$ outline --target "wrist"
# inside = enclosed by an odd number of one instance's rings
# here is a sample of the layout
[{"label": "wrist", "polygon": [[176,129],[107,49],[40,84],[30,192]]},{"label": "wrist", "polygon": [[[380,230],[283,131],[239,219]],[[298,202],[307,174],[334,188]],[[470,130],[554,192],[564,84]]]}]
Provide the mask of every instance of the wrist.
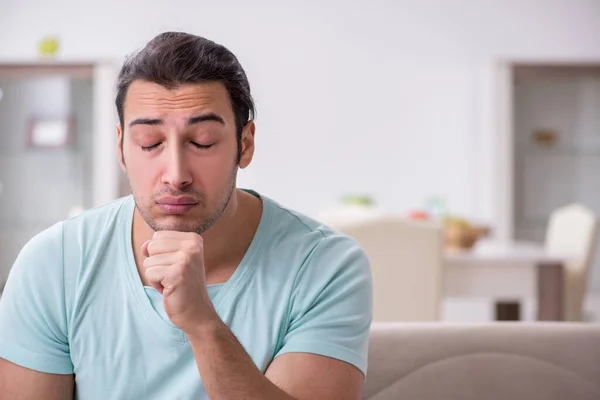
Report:
[{"label": "wrist", "polygon": [[219,317],[216,312],[204,317],[192,325],[184,332],[188,338],[189,342],[193,342],[198,339],[202,340],[214,335],[226,326],[224,322]]}]

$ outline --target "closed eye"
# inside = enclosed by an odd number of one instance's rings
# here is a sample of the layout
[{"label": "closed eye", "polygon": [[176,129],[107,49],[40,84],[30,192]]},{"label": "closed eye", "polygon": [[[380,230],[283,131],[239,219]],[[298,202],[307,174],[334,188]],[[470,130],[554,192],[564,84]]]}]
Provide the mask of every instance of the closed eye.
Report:
[{"label": "closed eye", "polygon": [[205,145],[194,142],[191,142],[192,145],[199,149],[208,149],[212,147],[213,145],[214,144]]},{"label": "closed eye", "polygon": [[159,142],[155,144],[150,146],[143,146],[141,147],[143,151],[151,151],[157,148],[163,142]]},{"label": "closed eye", "polygon": [[[151,151],[159,147],[162,143],[163,142],[159,142],[155,144],[150,146],[143,146],[141,147],[143,151]],[[212,144],[206,145],[197,143],[195,142],[191,142],[192,145],[197,148],[205,150],[210,148],[214,145]]]}]

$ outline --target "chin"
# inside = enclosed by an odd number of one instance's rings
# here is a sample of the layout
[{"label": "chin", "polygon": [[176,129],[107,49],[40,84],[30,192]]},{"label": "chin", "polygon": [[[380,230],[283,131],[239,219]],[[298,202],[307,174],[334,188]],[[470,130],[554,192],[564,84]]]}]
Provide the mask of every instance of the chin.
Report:
[{"label": "chin", "polygon": [[154,218],[150,221],[147,221],[151,228],[155,231],[167,231],[190,232],[194,232],[198,234],[202,234],[214,224],[218,218],[210,218],[196,217],[191,215],[187,215],[168,215]]},{"label": "chin", "polygon": [[195,232],[197,228],[201,223],[197,217],[193,219],[182,215],[170,215],[161,217],[154,218],[149,225],[155,230],[166,230],[186,232]]}]

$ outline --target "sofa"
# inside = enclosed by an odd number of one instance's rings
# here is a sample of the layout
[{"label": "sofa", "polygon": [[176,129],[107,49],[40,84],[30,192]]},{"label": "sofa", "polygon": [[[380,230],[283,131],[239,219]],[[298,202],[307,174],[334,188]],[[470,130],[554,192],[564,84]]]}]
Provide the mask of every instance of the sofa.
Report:
[{"label": "sofa", "polygon": [[431,400],[435,399],[454,400],[600,400],[600,325],[579,323],[507,322],[496,322],[472,324],[438,323],[373,323],[371,331],[368,370],[363,399],[374,400]]}]

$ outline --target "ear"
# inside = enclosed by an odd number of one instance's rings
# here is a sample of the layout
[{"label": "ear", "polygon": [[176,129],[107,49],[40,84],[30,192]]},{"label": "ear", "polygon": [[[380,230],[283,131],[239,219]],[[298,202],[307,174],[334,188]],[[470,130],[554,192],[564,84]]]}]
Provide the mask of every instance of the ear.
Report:
[{"label": "ear", "polygon": [[119,161],[120,166],[123,171],[126,171],[126,167],[124,159],[123,148],[122,144],[123,136],[123,131],[122,131],[120,123],[117,123],[116,127],[117,133],[117,150]]},{"label": "ear", "polygon": [[242,131],[241,146],[242,146],[239,167],[243,169],[250,165],[251,161],[252,161],[255,147],[255,125],[254,121],[249,121],[245,126]]}]

